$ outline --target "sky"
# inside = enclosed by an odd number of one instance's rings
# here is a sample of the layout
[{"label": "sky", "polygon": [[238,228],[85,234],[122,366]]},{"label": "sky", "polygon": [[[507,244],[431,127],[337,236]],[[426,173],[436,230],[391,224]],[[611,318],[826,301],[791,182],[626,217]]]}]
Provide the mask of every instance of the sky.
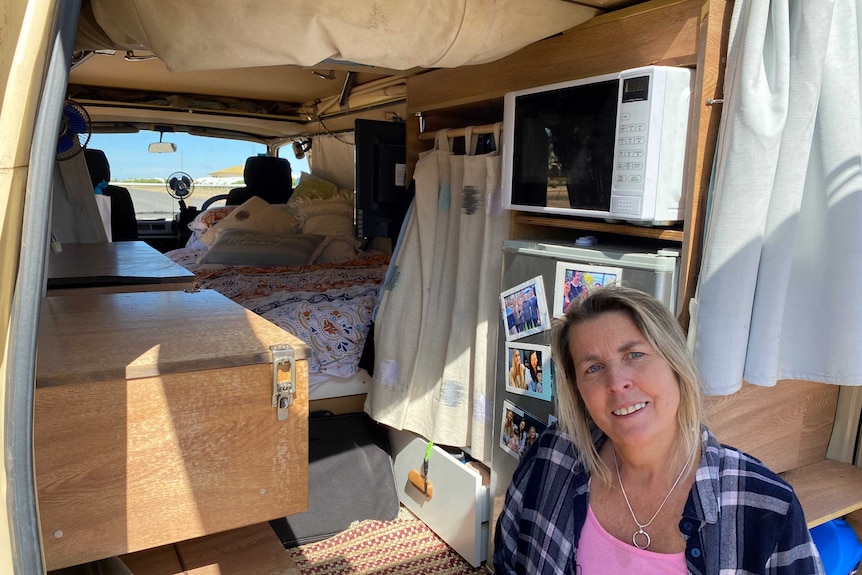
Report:
[{"label": "sky", "polygon": [[[173,142],[178,146],[175,153],[148,153],[148,144],[160,141],[158,132],[143,131],[131,134],[92,134],[87,148],[104,150],[110,165],[112,182],[141,178],[167,178],[176,171],[184,171],[194,179],[205,177],[214,172],[238,165],[244,165],[247,157],[266,153],[265,146],[257,143],[195,136],[184,133],[165,133],[163,142]],[[297,161],[289,144],[279,151],[290,163],[294,180],[304,171],[310,172],[306,158]]]}]

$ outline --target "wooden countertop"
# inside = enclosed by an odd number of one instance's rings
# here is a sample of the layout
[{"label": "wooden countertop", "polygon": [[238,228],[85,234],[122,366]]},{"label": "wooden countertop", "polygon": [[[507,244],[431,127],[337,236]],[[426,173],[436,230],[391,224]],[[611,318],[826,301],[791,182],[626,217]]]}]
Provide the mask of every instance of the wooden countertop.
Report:
[{"label": "wooden countertop", "polygon": [[148,289],[164,289],[163,286],[169,286],[173,289],[193,286],[194,274],[142,241],[130,241],[128,242],[70,244],[64,244],[61,252],[50,252],[48,260],[48,278],[47,285],[49,290],[68,288],[82,289],[87,288],[142,286],[152,286]]}]

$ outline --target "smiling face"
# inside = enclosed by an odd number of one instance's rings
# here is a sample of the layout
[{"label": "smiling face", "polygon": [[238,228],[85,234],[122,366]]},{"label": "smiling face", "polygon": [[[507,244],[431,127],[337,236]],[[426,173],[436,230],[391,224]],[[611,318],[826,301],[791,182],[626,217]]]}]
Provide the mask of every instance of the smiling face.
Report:
[{"label": "smiling face", "polygon": [[578,392],[595,424],[617,445],[622,446],[668,445],[673,443],[678,433],[677,413],[680,403],[680,393],[677,378],[669,364],[649,343],[631,319],[625,312],[612,311],[574,326],[570,335],[569,348],[574,364]]}]

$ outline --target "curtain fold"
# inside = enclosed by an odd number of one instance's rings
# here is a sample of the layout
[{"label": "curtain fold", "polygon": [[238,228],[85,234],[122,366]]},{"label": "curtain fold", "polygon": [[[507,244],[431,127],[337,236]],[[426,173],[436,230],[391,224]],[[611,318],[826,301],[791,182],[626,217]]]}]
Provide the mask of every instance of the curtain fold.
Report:
[{"label": "curtain fold", "polygon": [[[436,443],[468,448],[473,457],[489,462],[497,330],[496,298],[502,269],[502,244],[508,224],[500,197],[501,160],[499,154],[474,155],[470,128],[466,130],[468,155],[453,156],[444,130],[438,133],[434,149],[421,155],[414,172],[416,196],[395,261],[376,314],[374,375],[364,410],[375,419],[397,429],[408,429]],[[499,124],[494,139],[499,142]]]},{"label": "curtain fold", "polygon": [[741,388],[742,380],[771,387],[780,379],[799,379],[849,385],[862,385],[862,354],[853,348],[862,335],[862,300],[855,295],[862,279],[862,225],[862,123],[860,117],[859,11],[855,0],[819,0],[815,2],[736,0],[731,26],[723,113],[717,150],[714,183],[699,282],[691,307],[690,342],[711,394],[729,394]]}]

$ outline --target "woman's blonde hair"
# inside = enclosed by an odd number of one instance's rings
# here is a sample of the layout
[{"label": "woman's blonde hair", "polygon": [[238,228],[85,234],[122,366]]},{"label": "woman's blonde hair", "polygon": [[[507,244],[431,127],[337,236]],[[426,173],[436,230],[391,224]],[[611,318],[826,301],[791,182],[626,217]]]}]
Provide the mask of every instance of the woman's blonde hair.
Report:
[{"label": "woman's blonde hair", "polygon": [[623,312],[630,318],[649,343],[670,366],[677,377],[680,393],[680,403],[677,415],[681,442],[678,455],[691,453],[700,443],[700,427],[705,421],[701,398],[702,379],[686,344],[686,338],[677,320],[663,304],[648,294],[635,289],[619,286],[608,286],[590,290],[574,299],[564,316],[552,319],[550,334],[553,360],[556,368],[556,404],[559,428],[570,435],[586,470],[591,474],[596,473],[606,481],[610,479],[610,472],[600,459],[593,442],[594,423],[577,388],[576,371],[569,347],[571,333],[574,327],[610,312]]}]

